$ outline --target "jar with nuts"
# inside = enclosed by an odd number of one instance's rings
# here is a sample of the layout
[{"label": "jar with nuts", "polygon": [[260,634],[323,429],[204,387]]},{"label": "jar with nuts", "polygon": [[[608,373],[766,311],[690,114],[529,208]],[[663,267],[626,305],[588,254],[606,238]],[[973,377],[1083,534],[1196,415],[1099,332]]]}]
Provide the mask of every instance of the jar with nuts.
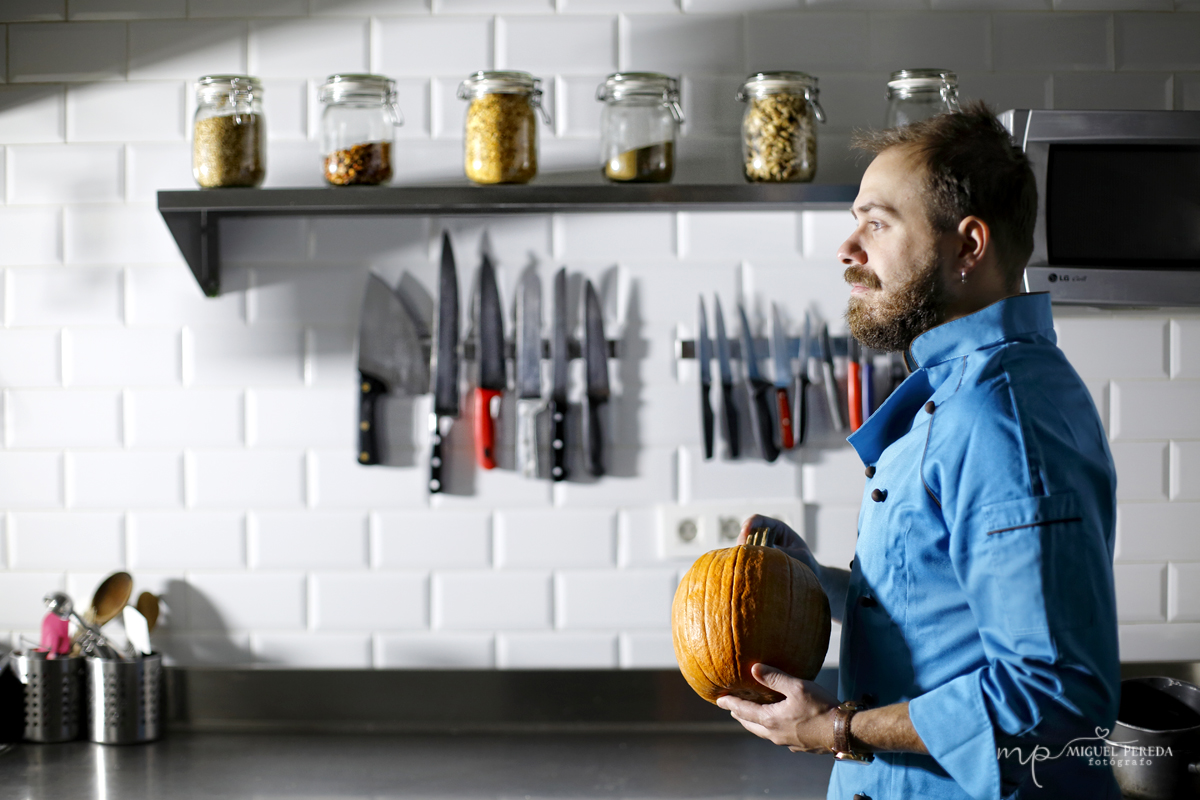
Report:
[{"label": "jar with nuts", "polygon": [[470,101],[466,113],[464,137],[464,165],[466,176],[477,184],[526,183],[536,175],[538,164],[537,113],[549,125],[550,119],[541,105],[542,92],[539,79],[525,72],[509,71],[481,71],[473,74],[458,87],[458,98]]},{"label": "jar with nuts", "polygon": [[392,148],[395,128],[404,123],[396,101],[395,82],[383,76],[368,74],[336,74],[330,76],[320,90],[319,95],[324,107],[321,122],[321,136],[325,181],[334,186],[376,185],[388,182],[392,177]]},{"label": "jar with nuts", "polygon": [[746,103],[742,126],[744,176],[750,182],[808,182],[814,180],[817,164],[816,122],[825,122],[825,115],[818,102],[817,78],[802,72],[767,72],[749,76],[737,94],[738,99]]},{"label": "jar with nuts", "polygon": [[241,75],[213,75],[202,77],[195,85],[197,100],[193,132],[193,176],[202,188],[259,186],[265,178],[265,121],[262,108],[262,86],[257,78]]}]

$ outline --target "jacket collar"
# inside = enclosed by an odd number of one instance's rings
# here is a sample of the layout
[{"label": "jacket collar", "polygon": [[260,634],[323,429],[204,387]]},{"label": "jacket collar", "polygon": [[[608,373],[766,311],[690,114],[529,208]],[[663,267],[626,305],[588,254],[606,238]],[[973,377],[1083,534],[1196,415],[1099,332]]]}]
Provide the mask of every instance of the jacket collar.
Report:
[{"label": "jacket collar", "polygon": [[917,337],[905,353],[906,365],[913,371],[967,355],[990,345],[1037,333],[1055,343],[1050,296],[1048,292],[1020,294],[1000,300],[973,313],[935,327]]}]

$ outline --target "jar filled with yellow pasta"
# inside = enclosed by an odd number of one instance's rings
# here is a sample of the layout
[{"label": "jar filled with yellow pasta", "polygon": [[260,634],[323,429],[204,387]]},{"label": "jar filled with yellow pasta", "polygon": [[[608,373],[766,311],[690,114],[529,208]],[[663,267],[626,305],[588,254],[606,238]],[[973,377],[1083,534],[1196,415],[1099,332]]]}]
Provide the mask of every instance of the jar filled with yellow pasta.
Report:
[{"label": "jar filled with yellow pasta", "polygon": [[515,71],[481,71],[473,74],[458,87],[458,98],[470,101],[466,112],[464,136],[464,166],[466,177],[478,184],[517,184],[529,182],[538,172],[538,133],[537,118],[539,114],[548,125],[550,120],[541,104],[541,80],[527,73]]}]

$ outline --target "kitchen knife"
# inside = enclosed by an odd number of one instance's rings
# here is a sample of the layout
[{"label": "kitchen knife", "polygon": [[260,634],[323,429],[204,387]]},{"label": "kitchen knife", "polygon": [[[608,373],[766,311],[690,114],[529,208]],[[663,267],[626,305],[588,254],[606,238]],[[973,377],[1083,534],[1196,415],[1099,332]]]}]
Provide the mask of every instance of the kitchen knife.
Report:
[{"label": "kitchen knife", "polygon": [[805,318],[804,332],[800,343],[798,354],[800,364],[796,379],[795,400],[795,441],[797,445],[803,444],[806,438],[807,420],[807,393],[810,382],[808,374],[808,361],[811,336],[810,316],[806,311]]},{"label": "kitchen knife", "polygon": [[715,420],[710,397],[712,379],[711,372],[712,346],[708,335],[707,316],[703,296],[700,296],[699,301],[696,356],[699,362],[701,395],[701,406],[705,459],[709,460],[713,457]]},{"label": "kitchen knife", "polygon": [[377,400],[390,390],[407,395],[417,395],[429,390],[429,369],[413,319],[397,294],[378,276],[371,274],[368,279],[360,320],[358,368],[360,376],[359,431],[359,461],[363,464],[378,464],[381,458],[377,433]]},{"label": "kitchen knife", "polygon": [[584,417],[587,429],[584,441],[587,448],[587,461],[591,475],[599,477],[605,473],[603,452],[604,432],[602,421],[602,410],[610,396],[607,345],[599,302],[591,280],[585,280],[584,337],[582,349],[585,361],[586,383],[586,413]]},{"label": "kitchen knife", "polygon": [[858,342],[852,337],[848,337],[848,356],[847,399],[850,431],[856,431],[861,427],[863,420],[862,374]]},{"label": "kitchen knife", "polygon": [[537,417],[542,405],[541,371],[542,343],[541,282],[536,272],[529,269],[521,281],[516,306],[516,341],[515,362],[518,420],[516,451],[517,466],[525,477],[537,477],[539,473],[539,451],[537,437]]},{"label": "kitchen knife", "polygon": [[748,391],[751,395],[750,412],[751,424],[757,436],[762,454],[766,461],[773,462],[779,456],[779,451],[775,444],[770,402],[766,394],[773,386],[760,375],[753,337],[744,307],[739,304],[739,310],[741,321],[741,335],[742,359]]},{"label": "kitchen knife", "polygon": [[433,332],[432,375],[433,408],[430,415],[431,450],[429,487],[432,494],[442,492],[443,442],[459,412],[458,374],[459,300],[455,261],[449,234],[444,232],[443,236],[437,300],[437,314]]},{"label": "kitchen knife", "polygon": [[788,388],[792,381],[791,358],[787,333],[780,317],[777,304],[772,303],[770,350],[773,363],[773,367],[780,448],[786,450],[794,447],[794,434],[788,394]]},{"label": "kitchen knife", "polygon": [[821,362],[823,377],[823,382],[832,423],[836,431],[844,431],[845,425],[841,412],[839,395],[834,368],[833,356],[828,329],[828,324],[823,322],[820,337]]},{"label": "kitchen knife", "polygon": [[864,422],[869,419],[876,407],[874,381],[874,351],[860,344],[860,355],[862,390],[862,418]]},{"label": "kitchen knife", "polygon": [[549,406],[552,424],[551,455],[551,477],[556,482],[564,480],[567,476],[566,451],[567,447],[566,420],[568,405],[567,389],[568,381],[568,352],[566,306],[566,271],[564,266],[555,275],[553,288],[554,300],[554,312],[551,342],[552,388]]},{"label": "kitchen knife", "polygon": [[733,398],[733,381],[729,343],[726,333],[719,297],[715,297],[714,315],[716,328],[718,365],[721,377],[723,414],[726,424],[726,432],[730,458],[735,459],[740,456],[738,417]]},{"label": "kitchen knife", "polygon": [[482,468],[491,470],[496,467],[495,432],[495,421],[499,414],[501,393],[506,387],[507,379],[505,367],[503,316],[494,270],[490,258],[484,253],[480,270],[478,301],[476,312],[476,354],[478,370],[477,385],[475,392],[475,437],[477,461]]}]

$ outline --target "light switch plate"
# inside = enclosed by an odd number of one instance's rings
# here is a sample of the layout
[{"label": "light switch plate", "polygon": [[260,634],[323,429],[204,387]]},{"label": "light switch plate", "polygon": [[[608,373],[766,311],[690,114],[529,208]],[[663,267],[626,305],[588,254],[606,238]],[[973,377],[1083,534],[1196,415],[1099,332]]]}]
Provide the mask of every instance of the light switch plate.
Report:
[{"label": "light switch plate", "polygon": [[695,558],[707,551],[734,545],[745,519],[755,514],[759,514],[781,520],[803,537],[804,533],[803,505],[798,501],[729,501],[681,505],[665,505],[657,507],[659,554],[662,559]]}]

